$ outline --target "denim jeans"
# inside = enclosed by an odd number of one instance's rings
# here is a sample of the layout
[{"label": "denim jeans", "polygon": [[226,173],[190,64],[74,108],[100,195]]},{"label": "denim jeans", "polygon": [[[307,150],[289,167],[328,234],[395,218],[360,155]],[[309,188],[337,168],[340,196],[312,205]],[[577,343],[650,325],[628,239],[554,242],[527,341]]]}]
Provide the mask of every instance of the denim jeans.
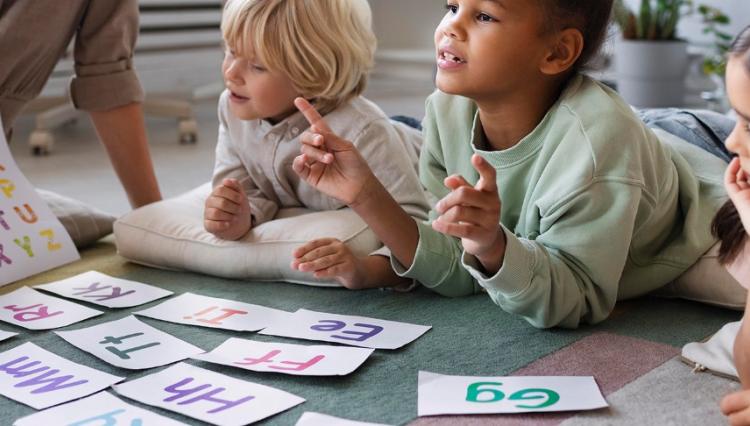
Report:
[{"label": "denim jeans", "polygon": [[687,110],[672,108],[664,109],[647,109],[638,111],[639,117],[651,128],[659,128],[684,140],[728,162],[732,160],[733,154],[727,150],[724,144],[735,125],[734,120],[716,112],[705,110]]},{"label": "denim jeans", "polygon": [[408,116],[398,115],[390,117],[391,120],[405,124],[417,130],[422,131],[422,127],[420,121],[415,118]]}]

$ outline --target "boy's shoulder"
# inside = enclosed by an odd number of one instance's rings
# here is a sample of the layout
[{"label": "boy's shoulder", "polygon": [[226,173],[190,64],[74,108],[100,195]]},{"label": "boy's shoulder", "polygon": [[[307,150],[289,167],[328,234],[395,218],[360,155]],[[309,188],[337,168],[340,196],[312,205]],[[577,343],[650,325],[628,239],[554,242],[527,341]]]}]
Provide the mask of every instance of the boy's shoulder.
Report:
[{"label": "boy's shoulder", "polygon": [[368,123],[374,121],[388,118],[384,111],[376,104],[363,96],[356,96],[340,105],[335,109],[326,115],[325,118],[330,125],[334,125],[337,123],[345,123],[349,121],[353,121],[363,123]]}]

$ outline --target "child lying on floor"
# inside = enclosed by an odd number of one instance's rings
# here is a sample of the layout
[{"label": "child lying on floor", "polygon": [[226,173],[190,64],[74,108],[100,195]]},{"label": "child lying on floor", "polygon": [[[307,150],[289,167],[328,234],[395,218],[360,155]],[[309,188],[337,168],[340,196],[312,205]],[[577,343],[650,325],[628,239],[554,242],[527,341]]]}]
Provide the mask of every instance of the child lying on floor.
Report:
[{"label": "child lying on floor", "polygon": [[[415,218],[425,218],[428,206],[415,168],[422,134],[404,125],[390,121],[376,105],[361,96],[374,59],[375,37],[372,31],[370,10],[366,0],[229,0],[225,6],[221,29],[227,47],[222,67],[226,90],[220,98],[218,112],[220,125],[213,178],[213,190],[205,205],[204,228],[221,239],[239,240],[254,227],[273,219],[280,208],[303,207],[314,210],[334,210],[345,207],[344,203],[320,193],[300,180],[292,169],[292,163],[300,148],[300,137],[308,125],[302,114],[296,111],[293,100],[301,96],[315,105],[335,132],[352,141],[368,168],[372,170],[401,208]],[[311,243],[322,258],[316,264],[304,266],[318,278],[334,277],[346,287],[394,285],[407,281],[396,276],[391,269],[386,249],[365,258],[357,258],[338,240],[322,240]]]},{"label": "child lying on floor", "polygon": [[[746,27],[732,44],[726,72],[726,83],[728,96],[738,118],[736,127],[726,142],[726,146],[738,156],[730,163],[725,175],[725,187],[731,198],[718,213],[713,224],[714,231],[721,240],[720,260],[727,265],[730,272],[746,288],[750,287],[750,251],[748,233],[750,229],[750,143],[750,27]],[[750,325],[747,317],[750,307],[750,295],[749,293],[743,321],[734,343],[734,359],[736,368],[744,390],[727,396],[722,400],[721,409],[728,416],[731,425],[750,425]]]},{"label": "child lying on floor", "polygon": [[[613,0],[556,1],[552,0],[447,0],[447,13],[435,32],[438,91],[427,99],[419,174],[425,187],[438,201],[427,222],[414,220],[392,197],[345,136],[339,134],[304,101],[298,103],[313,126],[302,138],[302,154],[294,160],[295,171],[317,189],[351,206],[390,249],[392,265],[399,276],[411,278],[445,296],[462,296],[484,291],[502,309],[522,316],[537,327],[576,327],[581,322],[596,323],[608,317],[617,300],[643,295],[678,278],[716,242],[709,229],[711,219],[725,199],[720,181],[726,160],[675,137],[660,140],[615,92],[581,73],[606,36]],[[302,265],[316,260],[314,252],[299,258]]]}]

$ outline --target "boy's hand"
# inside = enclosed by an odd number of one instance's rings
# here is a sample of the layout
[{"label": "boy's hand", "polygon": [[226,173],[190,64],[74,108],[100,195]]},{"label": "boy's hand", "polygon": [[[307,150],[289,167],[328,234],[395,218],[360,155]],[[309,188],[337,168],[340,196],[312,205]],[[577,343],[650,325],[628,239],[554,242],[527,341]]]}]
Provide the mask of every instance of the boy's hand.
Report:
[{"label": "boy's hand", "polygon": [[481,177],[473,188],[463,177],[456,175],[446,178],[444,184],[453,191],[438,202],[435,208],[440,215],[432,224],[433,229],[445,234],[460,238],[465,251],[478,259],[488,273],[493,274],[499,270],[503,263],[506,242],[504,233],[499,225],[500,221],[501,203],[498,194],[495,169],[478,155],[474,154],[471,160],[472,164]]},{"label": "boy's hand", "polygon": [[724,415],[728,416],[729,424],[733,426],[750,425],[750,390],[743,390],[728,395],[723,398],[720,404],[721,411]]},{"label": "boy's hand", "polygon": [[749,176],[743,171],[739,158],[734,158],[728,167],[725,174],[725,187],[730,197],[738,212],[743,225],[746,232],[750,233],[750,183],[748,183]]},{"label": "boy's hand", "polygon": [[312,273],[315,278],[322,279],[333,278],[347,288],[352,289],[366,288],[364,266],[360,259],[355,256],[346,245],[337,239],[325,238],[312,241],[296,249],[293,253],[294,259],[291,265],[292,269]]},{"label": "boy's hand", "polygon": [[376,178],[365,161],[351,142],[340,138],[332,132],[323,118],[307,100],[298,97],[295,101],[296,107],[301,111],[312,127],[301,136],[301,155],[296,157],[293,163],[293,169],[307,183],[326,195],[333,197],[351,206],[362,201],[367,194],[367,186]]},{"label": "boy's hand", "polygon": [[222,239],[231,240],[237,240],[246,234],[251,229],[251,210],[245,193],[236,179],[225,179],[222,184],[216,187],[206,201],[204,213],[204,226],[207,231]]}]

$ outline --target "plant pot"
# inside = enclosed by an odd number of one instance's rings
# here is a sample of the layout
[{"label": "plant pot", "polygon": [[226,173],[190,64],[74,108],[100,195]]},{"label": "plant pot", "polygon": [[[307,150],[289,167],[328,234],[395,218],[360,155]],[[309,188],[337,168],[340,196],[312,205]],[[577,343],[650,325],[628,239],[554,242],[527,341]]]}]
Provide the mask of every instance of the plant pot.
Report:
[{"label": "plant pot", "polygon": [[687,42],[683,41],[659,41],[625,40],[620,39],[615,45],[615,66],[618,91],[627,102],[634,106],[642,108],[669,107],[678,107],[684,105],[685,89],[685,79],[688,65]]}]

